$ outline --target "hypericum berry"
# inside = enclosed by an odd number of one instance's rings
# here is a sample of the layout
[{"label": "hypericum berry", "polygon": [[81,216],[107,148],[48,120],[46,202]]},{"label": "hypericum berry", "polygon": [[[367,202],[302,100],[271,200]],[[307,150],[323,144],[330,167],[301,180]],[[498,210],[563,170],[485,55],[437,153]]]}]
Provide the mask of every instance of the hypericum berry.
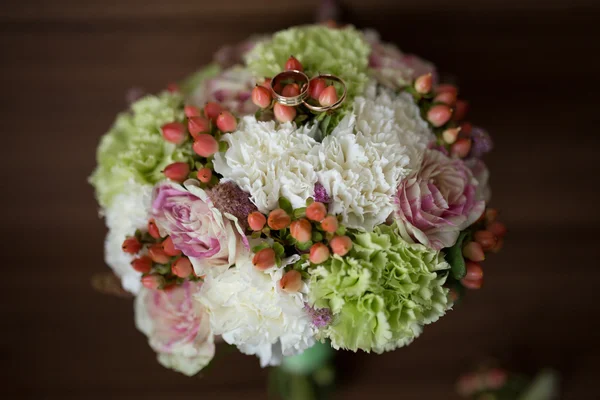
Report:
[{"label": "hypericum berry", "polygon": [[467,261],[466,264],[466,272],[465,279],[470,280],[481,280],[483,277],[483,271],[480,265],[476,262],[471,261]]},{"label": "hypericum berry", "polygon": [[193,116],[188,119],[188,129],[193,138],[197,138],[198,134],[205,133],[210,133],[210,124],[209,120],[202,116]]},{"label": "hypericum berry", "polygon": [[318,100],[319,100],[320,105],[324,107],[328,107],[334,104],[338,101],[338,98],[336,90],[334,86],[330,85],[324,89],[323,90],[319,96]]},{"label": "hypericum berry", "polygon": [[492,249],[496,245],[497,241],[497,237],[491,232],[487,230],[479,230],[474,233],[474,238],[477,243],[479,243],[484,251],[488,251]]},{"label": "hypericum berry", "polygon": [[337,231],[339,225],[338,221],[336,217],[332,215],[325,217],[321,222],[321,226],[324,231],[329,233],[333,233]]},{"label": "hypericum berry", "polygon": [[422,94],[426,94],[430,92],[432,87],[433,78],[431,73],[430,73],[419,76],[415,81],[414,86],[414,87],[417,92],[418,93]]},{"label": "hypericum berry", "polygon": [[506,384],[507,378],[507,374],[504,370],[497,368],[493,368],[484,374],[484,380],[486,385],[493,390],[497,390],[501,388]]},{"label": "hypericum berry", "polygon": [[163,249],[162,244],[158,243],[151,245],[148,251],[150,256],[153,261],[159,264],[167,264],[170,260],[170,258]]},{"label": "hypericum berry", "polygon": [[496,237],[501,238],[505,236],[507,232],[507,229],[504,223],[497,221],[495,221],[493,222],[487,226],[487,230],[493,233]]},{"label": "hypericum berry", "polygon": [[461,130],[461,132],[468,137],[471,135],[473,127],[471,123],[469,122],[464,122],[460,124]]},{"label": "hypericum berry", "polygon": [[171,237],[169,235],[162,243],[162,247],[165,253],[170,257],[177,256],[181,255],[181,250],[176,249],[173,242]]},{"label": "hypericum berry", "polygon": [[191,105],[186,105],[184,108],[184,112],[187,118],[188,117],[189,118],[194,117],[201,116],[201,111],[198,107]]},{"label": "hypericum berry", "polygon": [[448,293],[448,300],[453,303],[457,301],[460,297],[459,293],[454,289],[452,288],[451,287]]},{"label": "hypericum berry", "polygon": [[465,245],[462,252],[464,257],[472,261],[476,262],[480,262],[485,260],[485,255],[483,250],[480,244],[474,241],[471,241]]},{"label": "hypericum berry", "polygon": [[136,238],[134,237],[130,237],[126,239],[125,239],[122,245],[122,249],[125,253],[132,254],[136,254],[141,250],[142,246],[141,242]]},{"label": "hypericum berry", "polygon": [[195,139],[192,147],[195,153],[203,157],[207,158],[217,153],[219,149],[219,145],[216,139],[212,136],[208,134],[199,134]]},{"label": "hypericum berry", "polygon": [[226,133],[235,131],[237,127],[237,121],[235,117],[228,111],[223,111],[218,115],[216,122],[217,128],[221,131]]},{"label": "hypericum berry", "polygon": [[187,257],[181,257],[176,260],[171,266],[171,270],[173,274],[181,278],[186,278],[192,274],[193,270],[192,265],[190,261]]},{"label": "hypericum berry", "polygon": [[295,270],[290,270],[284,274],[279,282],[279,287],[284,291],[290,293],[294,293],[299,291],[302,287],[302,278],[301,273]]},{"label": "hypericum berry", "polygon": [[161,237],[159,230],[153,218],[148,221],[147,229],[149,234],[155,239],[160,239]]},{"label": "hypericum berry", "polygon": [[448,105],[451,106],[455,105],[455,104],[457,100],[456,94],[451,92],[442,92],[435,96],[434,100],[432,101],[443,103]]},{"label": "hypericum berry", "polygon": [[162,276],[155,274],[150,274],[152,275],[147,275],[142,277],[141,280],[142,285],[147,289],[156,290],[160,288],[165,284],[165,280]]},{"label": "hypericum berry", "polygon": [[499,213],[497,209],[492,208],[488,208],[485,212],[484,217],[487,224],[491,224],[493,222],[497,219]]},{"label": "hypericum berry", "polygon": [[132,266],[135,271],[142,273],[149,273],[152,267],[152,259],[148,256],[142,256],[142,257],[134,259],[131,263]]},{"label": "hypericum berry", "polygon": [[263,229],[267,221],[266,217],[260,212],[256,211],[251,213],[248,216],[248,224],[250,228],[254,231],[259,231]]},{"label": "hypericum berry", "polygon": [[283,89],[281,93],[283,96],[287,97],[291,97],[298,96],[300,93],[300,89],[298,84],[294,83],[290,84],[287,84]]},{"label": "hypericum berry", "polygon": [[346,255],[351,249],[353,245],[352,241],[349,237],[344,235],[345,236],[336,236],[332,238],[329,244],[334,254],[341,256]]},{"label": "hypericum berry", "polygon": [[267,221],[269,227],[273,230],[279,230],[287,228],[291,222],[291,217],[282,209],[278,208],[270,212]]},{"label": "hypericum berry", "polygon": [[252,92],[252,100],[255,105],[263,109],[269,107],[271,103],[271,93],[269,89],[262,86],[256,85]]},{"label": "hypericum berry", "polygon": [[454,109],[453,120],[455,121],[459,121],[463,120],[466,116],[469,108],[469,104],[467,101],[461,100],[457,100],[455,106],[454,104]]},{"label": "hypericum berry", "polygon": [[287,106],[279,103],[275,103],[273,110],[275,117],[279,123],[283,123],[290,122],[294,120],[296,116],[297,112],[295,108],[291,106]]},{"label": "hypericum berry", "polygon": [[466,278],[462,278],[460,282],[465,287],[469,289],[479,289],[482,287],[483,279],[479,279],[471,280]]},{"label": "hypericum berry", "polygon": [[312,230],[312,224],[305,218],[293,221],[290,226],[290,235],[300,243],[304,243],[311,240]]},{"label": "hypericum berry", "polygon": [[170,164],[165,168],[163,172],[166,177],[171,180],[180,183],[184,181],[188,178],[190,171],[189,165],[185,162],[177,162]]},{"label": "hypericum berry", "polygon": [[204,113],[206,117],[210,119],[214,122],[216,122],[216,120],[221,112],[223,111],[223,107],[217,103],[213,102],[207,102],[204,108]]},{"label": "hypericum berry", "polygon": [[330,250],[325,244],[321,243],[316,243],[311,246],[310,250],[309,259],[311,263],[316,264],[320,264],[326,261],[330,256]]},{"label": "hypericum berry", "polygon": [[286,62],[284,68],[286,70],[292,70],[303,71],[303,67],[301,63],[294,56],[290,56],[290,57]]},{"label": "hypericum berry", "polygon": [[312,99],[317,100],[318,100],[320,95],[327,86],[327,85],[326,81],[322,78],[315,78],[310,81],[309,87],[308,92],[309,90],[309,95]]},{"label": "hypericum berry", "polygon": [[435,89],[436,94],[442,93],[449,92],[455,95],[456,97],[458,94],[458,89],[455,85],[449,84],[439,84]]},{"label": "hypericum berry", "polygon": [[465,158],[470,152],[472,143],[470,139],[464,138],[459,138],[451,147],[450,152],[452,156],[461,158]]},{"label": "hypericum berry", "polygon": [[209,168],[203,168],[199,170],[198,169],[197,176],[198,178],[201,182],[206,183],[210,182],[212,178],[212,170]]},{"label": "hypericum berry", "polygon": [[172,122],[166,124],[161,127],[162,134],[164,139],[169,142],[179,145],[183,143],[186,140],[187,134],[185,127],[182,123],[176,122]]},{"label": "hypericum berry", "polygon": [[456,128],[450,128],[443,131],[442,136],[443,139],[446,143],[451,144],[455,143],[457,139],[459,133],[461,129],[460,127]]},{"label": "hypericum berry", "polygon": [[493,253],[497,253],[501,250],[503,246],[504,240],[503,238],[498,238],[498,239],[495,246],[490,250]]},{"label": "hypericum berry", "polygon": [[427,115],[427,119],[434,127],[438,127],[442,126],[449,121],[452,115],[452,110],[448,106],[444,105],[435,105],[429,109]]},{"label": "hypericum berry", "polygon": [[264,80],[259,86],[266,88],[270,93],[271,88],[271,84],[272,78],[268,77],[265,77]]},{"label": "hypericum berry", "polygon": [[308,219],[317,222],[321,222],[327,215],[327,208],[324,203],[318,202],[314,202],[306,208],[306,215]]},{"label": "hypericum berry", "polygon": [[254,256],[252,262],[255,267],[260,270],[265,270],[275,265],[276,261],[276,256],[275,251],[271,248],[266,248],[257,252]]}]

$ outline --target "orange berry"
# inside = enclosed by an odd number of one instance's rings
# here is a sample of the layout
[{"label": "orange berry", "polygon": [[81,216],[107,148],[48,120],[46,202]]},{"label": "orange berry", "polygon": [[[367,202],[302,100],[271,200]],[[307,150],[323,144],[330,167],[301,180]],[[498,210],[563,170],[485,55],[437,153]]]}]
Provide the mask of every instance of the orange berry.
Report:
[{"label": "orange berry", "polygon": [[165,253],[170,257],[177,256],[181,255],[181,251],[175,248],[174,244],[171,237],[169,236],[162,242],[162,246]]},{"label": "orange berry", "polygon": [[349,252],[353,245],[352,241],[349,237],[344,235],[345,236],[336,236],[332,238],[329,244],[334,254],[341,256],[345,255]]},{"label": "orange berry", "polygon": [[185,126],[181,123],[177,122],[173,122],[165,124],[161,127],[162,134],[164,139],[169,142],[179,145],[183,143],[186,140],[187,134]]},{"label": "orange berry", "polygon": [[320,95],[318,100],[321,105],[321,106],[326,107],[330,106],[334,104],[338,101],[338,96],[335,88],[332,84],[324,89],[323,90]]},{"label": "orange berry", "polygon": [[202,182],[204,183],[208,183],[211,181],[212,177],[212,170],[208,168],[203,168],[199,170],[198,169],[197,175],[198,179]]},{"label": "orange berry", "polygon": [[265,270],[275,265],[276,261],[276,256],[275,251],[271,248],[266,248],[257,252],[254,256],[252,262],[255,267],[260,270]]},{"label": "orange berry", "polygon": [[170,261],[170,257],[167,255],[162,246],[162,244],[158,243],[156,243],[149,248],[149,255],[153,261],[159,264],[166,264]]},{"label": "orange berry", "polygon": [[289,215],[282,209],[278,208],[270,212],[267,221],[269,227],[274,230],[279,230],[287,228],[291,224],[291,219]]},{"label": "orange berry", "polygon": [[211,119],[215,123],[219,115],[223,110],[223,107],[217,103],[213,102],[207,102],[204,108],[204,113],[206,117],[206,118]]},{"label": "orange berry", "polygon": [[471,241],[464,246],[462,252],[464,257],[472,261],[480,262],[485,260],[485,255],[483,250],[480,244],[474,241]]},{"label": "orange berry", "polygon": [[198,134],[193,144],[193,148],[194,152],[202,157],[206,158],[211,156],[216,153],[219,149],[219,145],[217,141],[214,137],[209,134]]},{"label": "orange berry", "polygon": [[312,226],[310,222],[306,219],[300,219],[295,221],[291,222],[290,229],[291,236],[299,242],[304,243],[310,241],[312,232]]},{"label": "orange berry", "polygon": [[248,223],[250,227],[253,231],[259,231],[263,229],[267,221],[265,216],[261,213],[257,211],[253,212],[248,215]]},{"label": "orange berry", "polygon": [[497,237],[491,232],[487,230],[480,230],[475,232],[474,237],[475,241],[479,243],[484,251],[488,251],[495,247],[497,243]]},{"label": "orange berry", "polygon": [[333,233],[337,231],[339,225],[338,221],[336,217],[332,215],[330,215],[326,217],[321,221],[321,226],[324,231],[329,233]]},{"label": "orange berry", "polygon": [[286,62],[284,68],[286,70],[292,70],[303,71],[303,67],[301,63],[294,56],[290,56],[288,60]]},{"label": "orange berry", "polygon": [[165,168],[163,172],[166,177],[171,180],[180,183],[184,181],[188,178],[190,171],[189,165],[185,162],[177,162],[170,164]]},{"label": "orange berry", "polygon": [[142,246],[141,242],[136,238],[134,237],[128,237],[130,238],[126,238],[122,245],[122,249],[125,253],[132,254],[136,254],[141,250]]},{"label": "orange berry", "polygon": [[185,278],[191,275],[193,271],[192,265],[190,261],[187,257],[181,257],[174,262],[171,267],[171,270],[173,274],[181,278]]},{"label": "orange berry", "polygon": [[237,127],[237,121],[235,117],[228,111],[223,111],[218,115],[216,122],[217,128],[221,131],[226,133],[235,131]]},{"label": "orange berry", "polygon": [[131,262],[131,264],[134,270],[141,273],[149,273],[152,267],[152,259],[148,256],[142,256],[142,257],[135,259]]},{"label": "orange berry", "polygon": [[142,285],[147,288],[152,290],[156,290],[163,286],[165,284],[165,280],[162,276],[153,274],[150,275],[142,276],[141,281]]},{"label": "orange berry", "polygon": [[290,122],[294,120],[297,114],[297,112],[295,108],[291,106],[287,106],[279,103],[275,103],[273,110],[276,120],[281,123]]},{"label": "orange berry", "polygon": [[435,127],[439,127],[447,123],[450,119],[452,115],[452,110],[448,106],[444,105],[436,105],[431,107],[427,113],[427,120]]},{"label": "orange berry", "polygon": [[323,203],[319,202],[314,202],[306,208],[306,215],[308,219],[317,222],[321,222],[327,215],[327,207]]},{"label": "orange berry", "polygon": [[433,78],[431,73],[430,73],[419,76],[415,81],[414,86],[414,87],[417,92],[421,94],[426,94],[430,92],[432,87]]},{"label": "orange berry", "polygon": [[156,224],[154,219],[150,219],[148,222],[147,229],[149,234],[155,239],[160,239],[161,237],[159,230]]},{"label": "orange berry", "polygon": [[284,291],[290,293],[294,293],[299,291],[302,287],[302,277],[299,271],[294,270],[290,270],[284,274],[279,283],[280,288]]},{"label": "orange berry", "polygon": [[309,259],[311,263],[316,264],[320,264],[326,261],[330,256],[330,250],[325,244],[321,243],[316,243],[311,246],[310,250]]}]

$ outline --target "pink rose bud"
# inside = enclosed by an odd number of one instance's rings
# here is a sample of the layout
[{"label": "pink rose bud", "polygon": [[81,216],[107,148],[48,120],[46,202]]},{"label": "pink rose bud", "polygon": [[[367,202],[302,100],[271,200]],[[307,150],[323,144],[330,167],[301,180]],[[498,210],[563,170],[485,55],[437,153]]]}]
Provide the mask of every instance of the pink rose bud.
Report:
[{"label": "pink rose bud", "polygon": [[459,127],[457,128],[450,128],[443,131],[442,136],[443,140],[448,144],[452,144],[456,141],[461,128]]},{"label": "pink rose bud", "polygon": [[491,232],[498,238],[502,238],[506,235],[507,231],[506,225],[501,222],[497,221],[496,221],[494,222],[493,222],[487,226],[487,230]]},{"label": "pink rose bud", "polygon": [[122,249],[125,253],[132,254],[136,254],[141,250],[142,246],[141,242],[136,238],[134,237],[130,237],[125,239],[122,245]]},{"label": "pink rose bud", "polygon": [[433,78],[431,73],[430,73],[419,76],[415,81],[414,86],[414,87],[417,92],[418,93],[422,94],[426,94],[430,92],[432,87]]},{"label": "pink rose bud", "polygon": [[166,124],[161,127],[162,134],[165,140],[172,143],[179,145],[183,143],[186,139],[187,133],[184,125],[178,122],[172,122]]},{"label": "pink rose bud", "polygon": [[235,131],[237,125],[237,121],[235,117],[228,111],[224,111],[219,114],[216,122],[217,128],[221,131],[226,133]]},{"label": "pink rose bud", "polygon": [[497,237],[491,232],[487,230],[479,230],[474,233],[474,240],[479,243],[484,251],[488,251],[492,249],[496,245],[497,241]]},{"label": "pink rose bud", "polygon": [[435,91],[437,94],[442,93],[451,93],[455,96],[458,96],[458,89],[455,85],[449,84],[440,84],[436,87]]},{"label": "pink rose bud", "polygon": [[209,134],[199,134],[196,138],[193,144],[193,148],[194,152],[202,157],[208,158],[214,154],[219,151],[219,145],[217,141],[214,137]]},{"label": "pink rose bud", "polygon": [[214,122],[215,122],[219,115],[223,110],[222,106],[220,104],[213,102],[207,102],[204,108],[204,113],[206,117],[210,119]]},{"label": "pink rose bud", "polygon": [[177,84],[177,83],[172,82],[167,85],[167,91],[171,93],[175,93],[179,92],[179,87]]},{"label": "pink rose bud", "polygon": [[345,255],[349,252],[353,245],[351,239],[347,236],[336,236],[332,238],[329,244],[334,254],[341,256]]},{"label": "pink rose bud", "polygon": [[317,78],[310,81],[309,90],[309,96],[313,99],[318,100],[320,96],[323,91],[327,86],[326,81],[321,78]]},{"label": "pink rose bud", "polygon": [[269,227],[273,230],[279,230],[287,228],[291,224],[291,219],[289,215],[282,209],[278,208],[270,212],[267,221]]},{"label": "pink rose bud", "polygon": [[300,220],[293,221],[290,226],[290,235],[300,243],[304,243],[310,241],[312,233],[312,226],[310,222],[306,219],[298,219]]},{"label": "pink rose bud", "polygon": [[148,256],[142,256],[142,257],[134,259],[131,263],[132,266],[135,271],[142,273],[149,273],[152,267],[152,259]]},{"label": "pink rose bud", "polygon": [[481,280],[483,277],[483,271],[479,263],[471,261],[467,261],[466,264],[466,274],[465,279],[470,280]]},{"label": "pink rose bud", "polygon": [[452,110],[448,106],[444,105],[435,105],[428,110],[427,116],[427,120],[435,127],[439,127],[443,125],[449,121],[452,115]]},{"label": "pink rose bud", "polygon": [[293,56],[289,56],[291,57],[286,61],[284,68],[286,70],[292,70],[303,71],[303,67],[301,63]]},{"label": "pink rose bud", "polygon": [[153,218],[148,221],[147,229],[149,234],[155,239],[160,239],[161,237],[159,230]]},{"label": "pink rose bud", "polygon": [[338,230],[339,225],[338,221],[336,217],[332,215],[325,217],[321,222],[321,226],[324,231],[329,233],[333,233]]},{"label": "pink rose bud", "polygon": [[467,157],[471,149],[471,140],[469,139],[464,138],[460,138],[453,144],[452,145],[450,151],[452,156],[456,157],[463,158]]},{"label": "pink rose bud", "polygon": [[256,253],[253,258],[252,262],[255,267],[260,270],[265,270],[275,265],[276,260],[276,256],[275,251],[271,248],[265,248]]},{"label": "pink rose bud", "polygon": [[300,93],[300,89],[298,84],[294,83],[290,84],[289,84],[284,87],[281,94],[286,97],[291,97],[298,96]]},{"label": "pink rose bud", "polygon": [[321,222],[327,215],[327,208],[323,203],[319,202],[314,202],[306,208],[306,215],[308,219],[317,222]]},{"label": "pink rose bud", "polygon": [[439,94],[434,98],[434,102],[438,102],[446,104],[450,106],[452,106],[456,103],[457,99],[455,94],[451,92],[443,92]]},{"label": "pink rose bud", "polygon": [[209,120],[204,117],[200,116],[193,116],[188,119],[188,129],[190,133],[194,139],[201,133],[210,133],[210,124]]},{"label": "pink rose bud", "polygon": [[208,168],[203,168],[199,170],[198,169],[197,176],[198,178],[201,182],[206,183],[210,182],[212,178],[212,170]]},{"label": "pink rose bud", "polygon": [[187,118],[188,117],[189,118],[194,117],[201,116],[201,111],[198,107],[191,105],[186,105],[184,108],[184,112]]},{"label": "pink rose bud", "polygon": [[460,281],[462,285],[466,288],[476,290],[474,289],[479,289],[482,287],[483,279],[478,279],[472,280],[468,279],[465,277]]},{"label": "pink rose bud", "polygon": [[290,106],[286,106],[279,103],[275,103],[273,110],[276,119],[281,123],[289,122],[295,119],[297,113],[295,108]]},{"label": "pink rose bud", "polygon": [[167,264],[170,260],[170,258],[163,249],[162,244],[158,243],[156,243],[149,247],[149,255],[153,261],[159,264]]},{"label": "pink rose bud", "polygon": [[192,274],[193,270],[192,265],[190,261],[187,257],[181,257],[176,260],[171,266],[171,270],[173,274],[181,278],[186,278]]},{"label": "pink rose bud", "polygon": [[464,245],[462,253],[464,257],[472,261],[476,262],[480,262],[485,260],[485,255],[483,250],[480,244],[476,242],[472,241]]},{"label": "pink rose bud", "polygon": [[302,278],[301,273],[295,270],[290,270],[284,274],[279,283],[280,288],[284,291],[290,293],[295,293],[299,291],[302,287]]},{"label": "pink rose bud", "polygon": [[321,106],[326,107],[330,106],[334,104],[338,101],[338,98],[336,90],[334,86],[332,85],[331,85],[322,90],[318,100],[321,105]]},{"label": "pink rose bud", "polygon": [[469,105],[467,101],[461,100],[457,100],[455,105],[454,108],[453,120],[455,121],[459,121],[463,120],[466,116],[469,108]]},{"label": "pink rose bud", "polygon": [[153,274],[150,275],[142,276],[141,281],[142,285],[147,289],[156,290],[162,287],[165,283],[165,281],[163,277],[159,275]]},{"label": "pink rose bud", "polygon": [[181,251],[175,248],[174,244],[171,237],[169,235],[162,243],[162,247],[165,253],[170,257],[177,256],[181,255]]},{"label": "pink rose bud", "polygon": [[330,250],[325,244],[321,243],[316,243],[311,246],[310,250],[309,259],[311,263],[316,264],[321,264],[327,260],[330,256]]},{"label": "pink rose bud", "polygon": [[270,90],[262,86],[255,86],[252,92],[252,102],[260,108],[264,109],[270,106],[271,102],[271,94]]},{"label": "pink rose bud", "polygon": [[171,180],[180,183],[184,181],[188,178],[190,171],[189,165],[185,162],[177,162],[170,164],[165,168],[163,172],[166,177]]},{"label": "pink rose bud", "polygon": [[261,213],[257,211],[253,212],[248,215],[248,223],[250,228],[254,231],[261,231],[264,227],[267,221],[266,217]]}]

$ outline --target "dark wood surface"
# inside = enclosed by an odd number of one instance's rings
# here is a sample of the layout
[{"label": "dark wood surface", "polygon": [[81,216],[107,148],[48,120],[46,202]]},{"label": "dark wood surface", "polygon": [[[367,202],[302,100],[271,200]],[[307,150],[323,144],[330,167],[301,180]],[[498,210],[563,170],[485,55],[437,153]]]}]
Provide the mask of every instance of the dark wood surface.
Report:
[{"label": "dark wood surface", "polygon": [[[155,91],[209,61],[213,52],[221,45],[235,42],[255,32],[271,31],[312,20],[316,1],[178,1],[25,0],[3,2],[0,6],[0,102],[2,197],[2,267],[0,353],[3,398],[60,399],[264,399],[266,371],[259,368],[257,359],[237,354],[223,355],[203,378],[186,378],[159,366],[143,335],[134,329],[132,301],[97,294],[91,290],[90,277],[106,268],[102,261],[103,221],[98,218],[93,192],[85,180],[95,166],[94,147],[119,110],[125,107],[124,94],[132,85]],[[599,122],[598,95],[600,5],[593,1],[465,1],[348,1],[350,21],[361,27],[373,26],[388,40],[436,62],[440,70],[459,76],[463,95],[473,102],[472,120],[490,130],[496,142],[496,150],[488,159],[492,172],[493,204],[501,209],[511,232],[502,253],[485,262],[485,288],[470,295],[461,306],[432,326],[411,346],[383,356],[341,353],[337,362],[341,375],[337,398],[454,399],[453,384],[458,374],[486,356],[494,356],[519,369],[530,372],[538,366],[553,366],[563,374],[564,399],[597,399],[600,351],[597,329],[600,270],[598,247]]]}]

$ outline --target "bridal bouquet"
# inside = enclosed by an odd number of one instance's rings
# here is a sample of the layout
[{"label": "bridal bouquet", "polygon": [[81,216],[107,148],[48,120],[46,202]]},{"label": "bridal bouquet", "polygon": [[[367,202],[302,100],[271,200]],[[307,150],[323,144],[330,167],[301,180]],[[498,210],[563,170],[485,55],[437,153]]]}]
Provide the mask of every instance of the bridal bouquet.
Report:
[{"label": "bridal bouquet", "polygon": [[197,373],[214,359],[216,337],[259,359],[261,366],[273,366],[318,344],[329,348],[381,353],[408,345],[450,309],[465,289],[476,289],[482,286],[483,271],[480,264],[489,252],[499,251],[506,228],[489,207],[488,171],[481,158],[493,147],[488,133],[466,121],[467,103],[458,97],[457,86],[440,83],[434,65],[380,41],[374,32],[362,32],[350,26],[309,25],[288,29],[267,37],[257,37],[218,52],[214,63],[164,92],[136,99],[101,140],[97,153],[98,165],[91,178],[108,230],[105,245],[106,262],[120,279],[124,289],[135,295],[136,326],[146,335],[161,364],[190,376]]}]

